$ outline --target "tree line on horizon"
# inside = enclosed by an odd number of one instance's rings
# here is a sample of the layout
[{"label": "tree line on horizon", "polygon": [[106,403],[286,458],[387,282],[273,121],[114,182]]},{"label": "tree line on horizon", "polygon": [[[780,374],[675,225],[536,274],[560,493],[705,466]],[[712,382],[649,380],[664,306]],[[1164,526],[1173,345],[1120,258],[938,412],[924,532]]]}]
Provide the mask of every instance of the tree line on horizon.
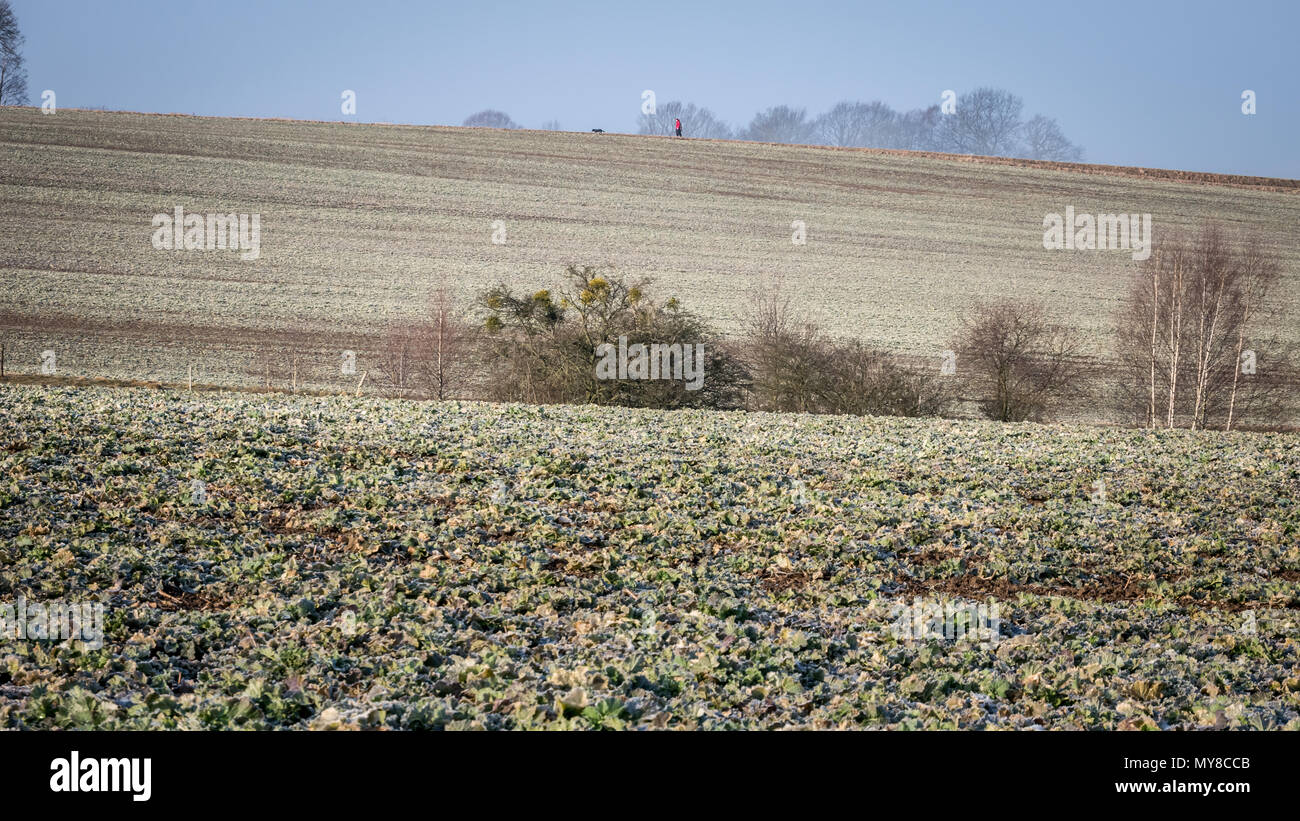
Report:
[{"label": "tree line on horizon", "polygon": [[[1083,148],[1070,141],[1054,119],[1038,114],[1024,120],[1024,100],[1007,90],[983,87],[956,96],[950,114],[939,105],[899,112],[882,101],[842,101],[820,115],[810,116],[805,108],[779,104],[758,113],[744,127],[732,127],[707,108],[676,100],[657,105],[653,113],[641,115],[637,122],[637,134],[673,136],[677,119],[682,120],[684,137],[730,139],[778,143],[913,150],[1071,162],[1083,160]],[[523,127],[502,111],[490,109],[473,114],[463,122],[463,126],[514,129]],[[541,130],[564,130],[557,121],[548,121]]]}]

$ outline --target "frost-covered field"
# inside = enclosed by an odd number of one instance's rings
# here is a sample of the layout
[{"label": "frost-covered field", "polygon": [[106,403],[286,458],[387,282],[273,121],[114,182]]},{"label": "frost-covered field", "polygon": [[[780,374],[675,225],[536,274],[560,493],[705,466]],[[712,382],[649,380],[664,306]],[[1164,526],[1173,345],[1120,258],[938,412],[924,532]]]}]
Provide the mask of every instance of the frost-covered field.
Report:
[{"label": "frost-covered field", "polygon": [[[197,394],[145,390],[0,386],[0,605],[26,600],[104,603],[104,647],[36,640],[0,642],[0,727],[775,728],[1300,728],[1300,507],[1300,439],[1292,435],[1162,433],[919,420],[395,402],[369,399]],[[899,608],[948,601],[996,604],[1001,622],[990,641],[907,634]]]},{"label": "frost-covered field", "polygon": [[[914,154],[599,134],[210,118],[67,110],[47,117],[35,109],[0,109],[0,333],[8,344],[8,373],[41,374],[43,350],[56,353],[58,376],[184,383],[188,379],[226,386],[261,384],[257,348],[308,347],[303,379],[343,391],[358,380],[340,376],[339,351],[357,350],[357,375],[374,368],[376,339],[386,322],[418,312],[433,285],[442,280],[465,298],[501,282],[529,291],[556,286],[567,263],[610,266],[627,279],[647,277],[726,333],[734,333],[755,284],[775,274],[826,330],[934,361],[936,370],[961,313],[977,297],[1032,297],[1082,332],[1094,356],[1113,356],[1113,321],[1136,263],[1128,251],[1073,252],[1043,249],[1043,217],[1072,206],[1081,213],[1150,213],[1157,237],[1207,218],[1256,232],[1283,267],[1268,331],[1300,343],[1300,197],[1296,188],[1232,187],[1163,178],[973,162]],[[189,214],[259,214],[261,235],[258,259],[245,261],[236,250],[155,250],[152,220],[179,207]],[[794,244],[795,221],[804,225],[806,244]],[[1077,418],[1088,420],[1096,409],[1086,401]]]}]

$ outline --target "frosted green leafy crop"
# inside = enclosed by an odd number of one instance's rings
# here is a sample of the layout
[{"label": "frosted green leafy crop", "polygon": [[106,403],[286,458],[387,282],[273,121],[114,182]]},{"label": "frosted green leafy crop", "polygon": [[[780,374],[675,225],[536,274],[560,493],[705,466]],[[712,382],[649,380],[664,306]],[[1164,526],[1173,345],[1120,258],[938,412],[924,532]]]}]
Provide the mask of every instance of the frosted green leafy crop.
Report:
[{"label": "frosted green leafy crop", "polygon": [[[1297,627],[1300,587],[1300,441],[1297,436],[1133,431],[947,421],[477,404],[0,386],[0,599],[103,601],[104,647],[44,641],[0,641],[0,725],[12,728],[773,728],[1111,728],[1300,727]],[[914,603],[996,602],[1002,625],[993,643],[900,634],[898,608]]]}]

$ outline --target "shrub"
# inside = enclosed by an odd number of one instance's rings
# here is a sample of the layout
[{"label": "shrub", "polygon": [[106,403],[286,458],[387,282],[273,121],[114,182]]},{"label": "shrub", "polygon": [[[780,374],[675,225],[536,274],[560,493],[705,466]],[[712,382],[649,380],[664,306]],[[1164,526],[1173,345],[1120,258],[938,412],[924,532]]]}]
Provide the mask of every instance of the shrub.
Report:
[{"label": "shrub", "polygon": [[893,356],[872,348],[859,340],[837,340],[827,337],[816,324],[797,314],[776,284],[756,290],[746,321],[748,359],[752,375],[752,405],[767,411],[914,416],[942,415],[950,402],[936,377],[909,368]]},{"label": "shrub", "polygon": [[971,312],[962,318],[960,331],[952,346],[958,357],[958,372],[977,398],[980,409],[989,418],[1002,421],[1042,420],[1059,400],[1081,380],[1084,374],[1079,336],[1073,330],[1051,322],[1042,306],[1026,300],[1002,300],[977,303]]},{"label": "shrub", "polygon": [[[567,402],[664,408],[736,408],[742,405],[748,380],[746,367],[701,318],[683,308],[675,298],[656,302],[646,281],[629,283],[614,275],[602,275],[594,267],[570,265],[566,270],[568,283],[556,295],[545,289],[530,295],[518,295],[502,284],[482,294],[478,303],[484,312],[481,353],[488,397],[497,401]],[[633,346],[703,346],[703,378],[694,391],[685,379],[598,379],[597,368],[606,347]]]}]

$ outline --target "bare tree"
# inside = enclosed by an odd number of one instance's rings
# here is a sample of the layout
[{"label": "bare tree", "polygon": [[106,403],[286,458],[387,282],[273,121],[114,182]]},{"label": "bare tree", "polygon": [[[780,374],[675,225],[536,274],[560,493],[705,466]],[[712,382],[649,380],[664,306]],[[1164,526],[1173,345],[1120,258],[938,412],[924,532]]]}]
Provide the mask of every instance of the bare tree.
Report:
[{"label": "bare tree", "polygon": [[450,290],[443,284],[433,290],[424,315],[411,319],[402,319],[391,323],[383,336],[377,358],[377,371],[396,395],[444,400],[458,396],[465,386],[470,371],[471,341],[461,311]]},{"label": "bare tree", "polygon": [[1227,337],[1222,333],[1228,323],[1225,301],[1229,287],[1235,286],[1236,271],[1222,228],[1210,226],[1196,238],[1192,270],[1194,274],[1192,281],[1194,301],[1191,306],[1196,322],[1192,334],[1195,355],[1194,398],[1191,426],[1193,430],[1204,425],[1210,379],[1215,363]]},{"label": "bare tree", "polygon": [[732,128],[713,114],[709,109],[678,101],[670,101],[656,106],[654,114],[641,114],[638,123],[638,133],[644,135],[672,136],[675,132],[674,122],[677,118],[682,120],[684,136],[709,139],[729,139],[734,136]]},{"label": "bare tree", "polygon": [[1246,330],[1259,310],[1259,306],[1279,277],[1279,266],[1276,260],[1261,249],[1257,241],[1249,244],[1243,251],[1240,262],[1237,297],[1239,309],[1233,371],[1225,430],[1231,430],[1234,422],[1242,373],[1242,358],[1245,350]]},{"label": "bare tree", "polygon": [[1013,154],[1017,148],[1021,122],[1020,118],[1023,105],[1021,98],[1005,90],[983,87],[957,97],[955,113],[942,115],[937,126],[937,139],[940,150],[976,155],[1003,156]]},{"label": "bare tree", "polygon": [[756,115],[741,135],[742,139],[765,142],[793,144],[806,144],[812,142],[814,137],[813,123],[808,120],[805,109],[797,109],[782,105],[770,108]]},{"label": "bare tree", "polygon": [[937,378],[901,364],[897,357],[875,349],[858,339],[831,339],[802,314],[794,310],[778,279],[759,286],[752,292],[748,311],[744,319],[744,346],[747,353],[753,403],[758,409],[781,412],[927,416],[942,415],[949,400]]},{"label": "bare tree", "polygon": [[884,147],[908,150],[936,150],[936,134],[941,116],[939,105],[933,105],[927,108],[910,111],[900,116],[895,125],[892,143]]},{"label": "bare tree", "polygon": [[755,400],[760,409],[777,412],[816,412],[819,408],[822,382],[830,364],[827,340],[813,323],[793,309],[791,300],[778,279],[755,288],[751,295],[748,312],[744,319],[746,342]]},{"label": "bare tree", "polygon": [[894,139],[897,126],[898,114],[880,100],[869,103],[844,101],[837,104],[814,121],[815,137],[823,144],[835,146],[862,147],[890,147]]},{"label": "bare tree", "polygon": [[[1160,255],[1162,250],[1157,253],[1157,263],[1149,266],[1151,272],[1150,308],[1149,313],[1151,317],[1150,329],[1149,368],[1149,406],[1148,427],[1154,429],[1156,425],[1157,403],[1157,372],[1160,313],[1159,309],[1161,288],[1161,270]],[[1148,312],[1138,303],[1137,308],[1139,317],[1145,317]],[[1146,280],[1144,277],[1141,285],[1145,285]]]},{"label": "bare tree", "polygon": [[518,129],[522,127],[513,121],[506,113],[497,110],[487,109],[471,115],[464,120],[463,127],[476,127],[506,129]]},{"label": "bare tree", "polygon": [[25,105],[29,102],[26,71],[21,49],[25,39],[20,31],[9,0],[0,0],[0,105]]},{"label": "bare tree", "polygon": [[561,123],[557,120],[551,119],[542,124],[541,130],[548,131],[563,131],[564,129]]},{"label": "bare tree", "polygon": [[1179,372],[1181,363],[1180,359],[1184,335],[1182,331],[1185,318],[1184,306],[1186,301],[1187,270],[1189,263],[1187,249],[1176,245],[1165,257],[1171,264],[1164,278],[1170,298],[1165,314],[1168,318],[1167,323],[1168,368],[1167,427],[1174,427]]},{"label": "bare tree", "polygon": [[970,313],[962,318],[962,327],[951,347],[958,355],[959,371],[977,395],[982,411],[990,418],[1002,421],[1041,420],[1056,402],[1083,377],[1085,369],[1081,363],[1081,340],[1075,331],[1050,321],[1044,307],[1022,299],[978,303]]},{"label": "bare tree", "polygon": [[390,322],[382,337],[375,359],[377,374],[386,384],[390,392],[399,397],[406,397],[415,393],[416,369],[414,362],[419,353],[419,324],[417,320],[403,319]]},{"label": "bare tree", "polygon": [[1024,144],[1023,151],[1024,156],[1030,159],[1069,162],[1080,162],[1084,156],[1082,148],[1070,142],[1061,131],[1056,121],[1041,115],[1036,115],[1021,126],[1021,133]]},{"label": "bare tree", "polygon": [[417,361],[422,381],[431,397],[440,401],[454,397],[463,384],[469,364],[468,333],[459,308],[449,288],[442,284],[434,292],[429,302],[426,322],[419,340],[423,356]]},{"label": "bare tree", "polygon": [[838,413],[903,416],[942,416],[950,403],[939,375],[901,365],[896,357],[868,345],[860,340],[845,340],[837,343],[831,349],[822,392],[823,407],[827,412]]},{"label": "bare tree", "polygon": [[1279,273],[1278,262],[1250,237],[1231,237],[1217,224],[1205,223],[1193,233],[1170,233],[1163,237],[1135,277],[1119,324],[1117,340],[1122,374],[1127,374],[1117,387],[1120,406],[1133,414],[1140,405],[1147,425],[1199,429],[1222,423],[1226,430],[1238,423],[1244,409],[1257,416],[1284,415],[1285,393],[1294,376],[1290,353],[1277,341],[1255,337],[1259,351],[1249,350],[1252,365],[1256,354],[1268,351],[1268,376],[1243,370],[1243,356],[1255,332],[1252,325]]}]

